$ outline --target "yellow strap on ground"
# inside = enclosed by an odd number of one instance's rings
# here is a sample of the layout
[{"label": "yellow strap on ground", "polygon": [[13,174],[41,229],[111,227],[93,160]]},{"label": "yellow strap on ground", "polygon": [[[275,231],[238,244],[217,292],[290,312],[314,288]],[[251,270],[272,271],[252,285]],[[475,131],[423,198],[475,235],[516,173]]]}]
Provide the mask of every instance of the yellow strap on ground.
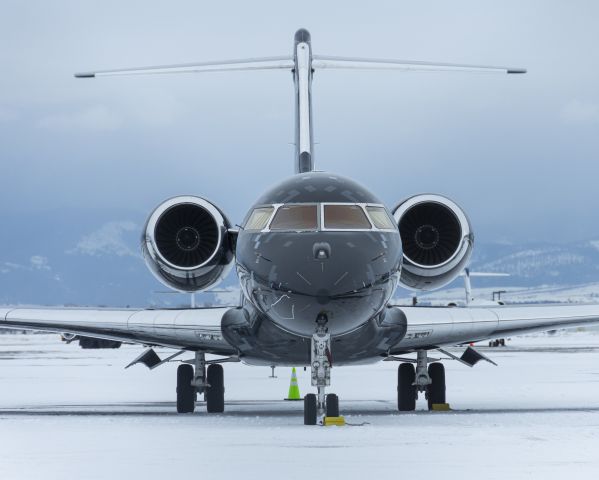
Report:
[{"label": "yellow strap on ground", "polygon": [[449,404],[447,403],[442,403],[440,404],[433,404],[432,406],[432,410],[435,411],[450,411],[451,409]]}]

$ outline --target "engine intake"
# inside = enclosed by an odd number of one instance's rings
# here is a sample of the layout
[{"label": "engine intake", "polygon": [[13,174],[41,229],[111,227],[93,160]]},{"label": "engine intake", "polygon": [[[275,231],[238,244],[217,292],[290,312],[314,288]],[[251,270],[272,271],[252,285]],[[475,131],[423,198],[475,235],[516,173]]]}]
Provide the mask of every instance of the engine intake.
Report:
[{"label": "engine intake", "polygon": [[214,204],[200,197],[188,196],[181,196],[167,200],[157,207],[150,216],[146,224],[142,240],[142,249],[147,265],[160,281],[175,289],[190,292],[207,289],[222,280],[230,270],[234,256],[233,248],[229,236],[230,222]]},{"label": "engine intake", "polygon": [[400,282],[403,286],[415,290],[432,290],[444,286],[459,275],[471,256],[474,238],[469,221],[462,209],[451,200],[442,195],[417,195],[402,202],[393,212],[398,225],[402,242],[404,259]]}]

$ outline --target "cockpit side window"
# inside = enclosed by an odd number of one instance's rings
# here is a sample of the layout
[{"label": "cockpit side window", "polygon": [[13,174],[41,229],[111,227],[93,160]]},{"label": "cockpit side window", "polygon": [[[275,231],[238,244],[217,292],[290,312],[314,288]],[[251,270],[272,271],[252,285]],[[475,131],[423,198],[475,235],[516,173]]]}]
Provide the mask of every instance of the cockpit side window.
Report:
[{"label": "cockpit side window", "polygon": [[266,226],[274,211],[274,207],[261,207],[253,210],[245,226],[245,230],[263,230]]},{"label": "cockpit side window", "polygon": [[376,228],[381,229],[396,229],[397,226],[391,219],[385,208],[381,207],[372,206],[368,206],[366,209],[372,221]]},{"label": "cockpit side window", "polygon": [[295,231],[308,230],[312,231],[318,229],[318,214],[316,205],[284,205],[278,209],[271,223],[270,228],[271,231],[278,230],[288,230]]},{"label": "cockpit side window", "polygon": [[371,229],[372,227],[361,206],[355,205],[342,205],[331,204],[327,205],[324,205],[324,229],[360,230]]}]

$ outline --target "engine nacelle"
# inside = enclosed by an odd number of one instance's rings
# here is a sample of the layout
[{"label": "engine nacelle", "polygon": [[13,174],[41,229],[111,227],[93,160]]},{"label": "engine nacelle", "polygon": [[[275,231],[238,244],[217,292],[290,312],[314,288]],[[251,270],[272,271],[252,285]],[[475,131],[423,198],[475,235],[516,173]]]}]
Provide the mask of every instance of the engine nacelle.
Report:
[{"label": "engine nacelle", "polygon": [[469,220],[461,208],[451,200],[441,195],[423,194],[411,197],[404,201],[394,210],[393,214],[399,228],[403,250],[403,264],[400,281],[404,287],[414,290],[433,290],[444,286],[457,277],[469,261],[472,252],[474,237]]},{"label": "engine nacelle", "polygon": [[223,213],[214,205],[203,198],[192,196],[180,196],[169,199],[158,206],[153,212],[146,223],[142,237],[142,250],[147,265],[159,280],[168,286],[181,291],[192,292],[200,291],[215,285],[225,277],[232,266],[234,258],[234,249],[229,231],[230,223]]}]

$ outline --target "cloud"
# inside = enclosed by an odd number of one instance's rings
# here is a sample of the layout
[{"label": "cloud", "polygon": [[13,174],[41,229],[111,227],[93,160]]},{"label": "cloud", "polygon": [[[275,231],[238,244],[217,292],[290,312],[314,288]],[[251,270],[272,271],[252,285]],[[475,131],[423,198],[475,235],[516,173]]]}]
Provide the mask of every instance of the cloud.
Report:
[{"label": "cloud", "polygon": [[116,221],[106,223],[98,230],[82,238],[74,249],[68,251],[67,253],[93,256],[110,255],[139,257],[138,253],[131,249],[123,237],[124,233],[138,230],[138,226],[134,222],[128,221]]},{"label": "cloud", "polygon": [[35,255],[30,258],[30,264],[32,269],[41,270],[51,270],[51,268],[48,264],[48,259],[45,257],[39,255]]},{"label": "cloud", "polygon": [[599,105],[591,103],[582,102],[576,99],[569,102],[563,107],[561,114],[563,120],[567,123],[579,124],[582,123],[593,123],[599,121]]},{"label": "cloud", "polygon": [[48,271],[52,270],[48,262],[48,258],[40,255],[34,255],[30,257],[28,265],[24,265],[12,262],[6,262],[0,266],[0,273],[5,274],[18,270],[32,271],[37,270],[44,270]]},{"label": "cloud", "polygon": [[38,122],[38,126],[45,129],[60,131],[82,130],[87,131],[110,131],[119,129],[123,124],[123,120],[117,115],[104,106],[95,106],[82,111],[58,114],[45,117]]}]

